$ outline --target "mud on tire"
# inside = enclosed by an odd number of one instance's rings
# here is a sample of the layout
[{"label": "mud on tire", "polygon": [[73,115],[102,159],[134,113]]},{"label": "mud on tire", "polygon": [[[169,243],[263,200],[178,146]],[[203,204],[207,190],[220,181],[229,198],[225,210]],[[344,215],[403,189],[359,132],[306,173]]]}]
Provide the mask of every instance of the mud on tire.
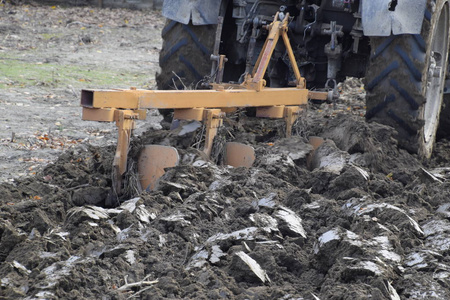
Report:
[{"label": "mud on tire", "polygon": [[215,31],[216,25],[209,25],[195,26],[190,23],[186,25],[168,19],[162,32],[163,44],[159,60],[161,71],[156,78],[158,89],[182,89],[185,87],[194,87],[206,75],[210,73],[211,64],[210,57],[214,43]]},{"label": "mud on tire", "polygon": [[[367,105],[366,119],[392,126],[397,130],[399,145],[412,152],[417,153],[423,158],[430,158],[438,125],[447,65],[448,48],[449,4],[447,0],[428,0],[427,8],[424,17],[421,34],[413,35],[392,35],[388,37],[371,37],[371,57],[366,75]],[[442,69],[430,68],[433,63]],[[434,75],[430,74],[430,70],[435,70]],[[431,85],[433,89],[427,88]]]}]

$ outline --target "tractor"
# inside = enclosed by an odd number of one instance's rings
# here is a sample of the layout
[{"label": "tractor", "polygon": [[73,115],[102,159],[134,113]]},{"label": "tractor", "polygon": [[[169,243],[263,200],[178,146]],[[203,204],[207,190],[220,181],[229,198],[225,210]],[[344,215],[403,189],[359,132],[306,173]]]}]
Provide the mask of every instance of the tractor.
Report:
[{"label": "tractor", "polygon": [[[297,65],[309,90],[328,91],[337,96],[337,85],[347,77],[365,78],[366,100],[366,119],[394,127],[398,134],[397,138],[400,146],[424,159],[430,158],[437,134],[445,134],[450,110],[446,104],[450,83],[447,79],[449,43],[449,1],[442,0],[164,0],[162,13],[168,19],[162,32],[163,44],[159,62],[161,70],[157,77],[158,89],[209,88],[214,81],[242,83],[255,65],[269,33],[268,27],[277,13],[280,19],[289,14],[287,33]],[[275,48],[264,76],[266,86],[276,88],[291,87],[295,85],[295,74],[285,44],[279,43]],[[225,68],[219,69],[221,54],[224,59]]]}]

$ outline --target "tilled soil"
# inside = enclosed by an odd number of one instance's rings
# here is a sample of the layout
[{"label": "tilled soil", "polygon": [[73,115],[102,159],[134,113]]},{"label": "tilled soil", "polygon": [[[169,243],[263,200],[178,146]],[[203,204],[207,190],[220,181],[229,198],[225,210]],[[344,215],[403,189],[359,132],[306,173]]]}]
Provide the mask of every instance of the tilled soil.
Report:
[{"label": "tilled soil", "polygon": [[[94,145],[84,142],[71,147],[33,176],[19,178],[0,186],[0,296],[6,299],[370,299],[450,299],[450,217],[448,152],[449,142],[445,140],[438,142],[433,160],[425,164],[398,146],[393,128],[364,121],[364,91],[359,80],[349,79],[341,87],[341,99],[335,104],[310,105],[296,124],[293,138],[283,139],[283,121],[249,118],[241,111],[226,117],[212,160],[205,159],[198,148],[201,143],[201,129],[182,136],[167,130],[148,130],[133,139],[126,182],[127,187],[118,207],[106,207],[110,192],[114,145]],[[179,150],[181,164],[167,170],[154,191],[141,191],[136,179],[135,167],[141,146],[148,144],[173,145]],[[251,168],[232,168],[221,164],[222,143],[230,139],[254,146],[257,160]],[[325,142],[314,151],[308,140],[320,136]]]}]

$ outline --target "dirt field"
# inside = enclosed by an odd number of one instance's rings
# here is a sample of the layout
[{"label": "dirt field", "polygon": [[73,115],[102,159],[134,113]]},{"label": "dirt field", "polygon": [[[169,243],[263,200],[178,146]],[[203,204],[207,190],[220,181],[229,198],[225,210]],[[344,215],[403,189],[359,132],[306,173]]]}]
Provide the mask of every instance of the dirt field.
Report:
[{"label": "dirt field", "polygon": [[[132,141],[126,190],[117,207],[107,206],[111,188],[112,162],[116,137],[114,124],[81,121],[80,92],[82,88],[130,87],[153,88],[160,44],[160,31],[164,22],[158,13],[120,10],[23,6],[1,6],[0,11],[0,164],[1,168],[0,203],[0,299],[375,299],[450,299],[450,236],[449,141],[439,140],[434,158],[425,165],[414,156],[398,148],[393,128],[364,121],[364,90],[360,80],[350,78],[340,87],[341,99],[335,104],[310,105],[294,128],[294,138],[283,140],[283,122],[248,118],[241,112],[228,117],[217,141],[237,140],[254,146],[257,158],[252,169],[221,166],[219,154],[216,161],[206,160],[194,146],[201,136],[198,131],[181,136],[160,128],[158,114],[152,111],[146,122],[141,122]],[[147,144],[170,144],[179,150],[182,164],[168,170],[154,192],[141,192],[136,182],[135,165],[141,146]],[[314,153],[308,141],[314,135],[326,141]]]},{"label": "dirt field", "polygon": [[1,111],[0,150],[1,174],[0,179],[4,181],[19,176],[34,174],[40,167],[53,160],[64,150],[81,143],[100,144],[105,145],[115,138],[112,133],[113,125],[81,121],[80,92],[82,88],[128,88],[132,86],[143,88],[151,88],[155,86],[154,76],[158,68],[158,55],[161,43],[160,32],[164,22],[158,12],[149,11],[145,12],[137,11],[90,8],[63,8],[48,6],[6,6],[0,7],[0,71]]}]

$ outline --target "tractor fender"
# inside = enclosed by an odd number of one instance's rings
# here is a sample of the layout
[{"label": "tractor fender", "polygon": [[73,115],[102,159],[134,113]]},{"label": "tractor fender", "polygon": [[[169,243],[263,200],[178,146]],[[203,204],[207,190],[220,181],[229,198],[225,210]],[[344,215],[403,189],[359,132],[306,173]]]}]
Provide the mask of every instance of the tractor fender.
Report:
[{"label": "tractor fender", "polygon": [[220,9],[221,0],[164,0],[162,12],[163,16],[169,19],[176,21],[180,23],[187,24],[192,20],[192,25],[198,25],[217,24],[218,17]]},{"label": "tractor fender", "polygon": [[362,22],[364,35],[369,36],[388,36],[392,34],[396,35],[403,34],[420,34],[425,13],[427,0],[399,0],[395,1],[389,0],[362,0]]}]

